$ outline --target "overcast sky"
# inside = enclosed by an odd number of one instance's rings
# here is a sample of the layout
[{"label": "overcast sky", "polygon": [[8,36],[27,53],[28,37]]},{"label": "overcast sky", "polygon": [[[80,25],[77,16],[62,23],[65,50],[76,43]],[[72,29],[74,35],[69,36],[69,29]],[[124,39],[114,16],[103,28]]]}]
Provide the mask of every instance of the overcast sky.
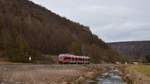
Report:
[{"label": "overcast sky", "polygon": [[39,4],[52,11],[58,14],[76,22],[78,22],[84,25],[89,26],[93,33],[97,35],[105,41],[107,42],[122,41],[144,40],[150,40],[150,0],[31,0],[33,1],[38,4]]}]

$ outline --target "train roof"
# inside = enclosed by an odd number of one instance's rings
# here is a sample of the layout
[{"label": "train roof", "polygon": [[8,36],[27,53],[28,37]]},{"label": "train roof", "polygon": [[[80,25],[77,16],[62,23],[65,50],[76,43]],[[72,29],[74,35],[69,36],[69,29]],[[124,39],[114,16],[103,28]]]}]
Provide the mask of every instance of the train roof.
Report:
[{"label": "train roof", "polygon": [[70,54],[61,54],[58,56],[69,57],[74,57],[85,58],[89,59],[91,57],[85,56],[81,56]]}]

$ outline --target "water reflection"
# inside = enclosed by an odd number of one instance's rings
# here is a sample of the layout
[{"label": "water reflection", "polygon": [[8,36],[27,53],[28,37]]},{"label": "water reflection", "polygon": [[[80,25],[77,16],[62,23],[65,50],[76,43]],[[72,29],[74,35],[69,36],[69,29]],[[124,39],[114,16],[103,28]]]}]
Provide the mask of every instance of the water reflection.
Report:
[{"label": "water reflection", "polygon": [[106,73],[103,74],[98,77],[97,77],[95,81],[91,80],[92,81],[88,81],[88,84],[126,84],[123,80],[119,74],[119,71],[116,70]]}]

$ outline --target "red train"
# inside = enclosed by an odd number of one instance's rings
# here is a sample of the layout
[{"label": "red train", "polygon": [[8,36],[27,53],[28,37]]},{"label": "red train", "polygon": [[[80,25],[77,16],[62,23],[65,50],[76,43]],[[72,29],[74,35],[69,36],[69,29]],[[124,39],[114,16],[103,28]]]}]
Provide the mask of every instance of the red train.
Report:
[{"label": "red train", "polygon": [[89,64],[90,62],[90,58],[86,56],[78,56],[70,54],[60,54],[58,58],[59,64]]}]

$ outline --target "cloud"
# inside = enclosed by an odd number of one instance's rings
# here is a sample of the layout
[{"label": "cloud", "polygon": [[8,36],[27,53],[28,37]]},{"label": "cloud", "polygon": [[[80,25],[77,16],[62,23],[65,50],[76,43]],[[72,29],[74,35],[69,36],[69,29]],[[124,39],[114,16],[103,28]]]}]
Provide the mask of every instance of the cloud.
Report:
[{"label": "cloud", "polygon": [[74,21],[90,27],[93,33],[97,34],[97,35],[105,41],[109,42],[112,41],[119,41],[138,40],[150,40],[150,10],[150,5],[149,7],[150,0],[85,0],[87,1],[83,0],[31,0],[33,1],[60,15],[68,18]]}]

